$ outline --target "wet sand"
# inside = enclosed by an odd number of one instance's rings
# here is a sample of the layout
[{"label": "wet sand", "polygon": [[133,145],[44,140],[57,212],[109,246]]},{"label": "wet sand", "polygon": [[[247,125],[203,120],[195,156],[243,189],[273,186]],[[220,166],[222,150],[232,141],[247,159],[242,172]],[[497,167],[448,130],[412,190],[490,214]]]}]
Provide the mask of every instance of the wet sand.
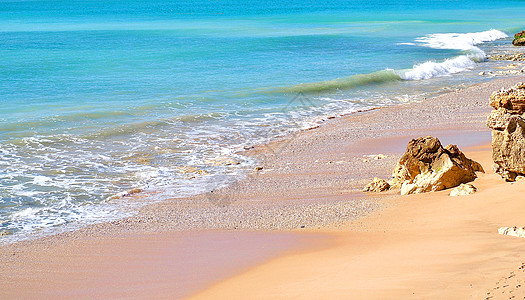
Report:
[{"label": "wet sand", "polygon": [[0,294],[2,299],[103,299],[134,298],[175,299],[184,297],[214,282],[219,278],[225,278],[243,272],[254,264],[261,263],[278,255],[294,253],[328,244],[331,240],[320,235],[305,235],[286,233],[240,232],[178,232],[158,234],[122,234],[117,236],[92,238],[87,237],[71,242],[56,242],[43,248],[39,247],[23,251],[14,250],[3,257],[2,278]]},{"label": "wet sand", "polygon": [[[194,197],[170,199],[144,208],[136,216],[119,221],[93,225],[74,232],[3,246],[0,255],[0,294],[5,298],[108,298],[121,297],[144,298],[177,298],[195,292],[221,279],[235,276],[198,295],[205,298],[258,296],[262,298],[285,298],[325,296],[340,298],[373,296],[394,298],[415,295],[438,298],[450,289],[460,296],[468,295],[466,281],[472,281],[479,293],[489,282],[495,285],[500,275],[511,269],[520,240],[494,235],[503,215],[515,213],[517,222],[522,204],[507,198],[504,205],[492,198],[506,193],[513,199],[522,192],[522,185],[503,185],[495,174],[480,176],[480,193],[457,200],[448,198],[447,191],[417,196],[400,197],[391,192],[373,196],[365,196],[359,190],[374,176],[387,178],[411,138],[428,135],[439,137],[443,144],[453,143],[462,148],[489,143],[491,137],[484,120],[490,111],[488,98],[492,91],[525,79],[518,77],[492,81],[415,103],[384,108],[331,120],[318,128],[301,132],[270,144],[257,146],[245,154],[256,156],[261,166],[230,187]],[[490,171],[490,153],[486,151],[467,154],[484,161],[484,168]],[[503,214],[491,219],[484,216],[491,212]],[[374,159],[376,154],[384,154],[384,159]],[[477,201],[468,201],[473,197],[482,197]],[[513,211],[506,212],[508,202]],[[505,223],[500,226],[523,225]]]}]

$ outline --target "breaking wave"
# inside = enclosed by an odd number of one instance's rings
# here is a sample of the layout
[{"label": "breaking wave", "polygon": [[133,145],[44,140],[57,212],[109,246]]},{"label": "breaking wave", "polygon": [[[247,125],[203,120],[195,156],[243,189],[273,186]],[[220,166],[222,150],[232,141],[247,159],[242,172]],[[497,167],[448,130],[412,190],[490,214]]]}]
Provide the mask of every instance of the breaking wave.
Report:
[{"label": "breaking wave", "polygon": [[350,89],[373,84],[377,84],[405,80],[421,80],[454,74],[470,69],[474,68],[477,63],[483,62],[486,58],[485,52],[476,46],[483,43],[497,40],[508,36],[502,31],[491,29],[492,30],[474,33],[455,33],[433,34],[415,39],[415,43],[402,43],[401,45],[419,46],[438,49],[461,50],[463,54],[440,62],[430,61],[414,65],[411,69],[401,70],[396,70],[388,69],[367,74],[361,74],[325,81],[305,83],[277,89],[276,92],[288,94],[301,93],[319,94],[319,93]]},{"label": "breaking wave", "polygon": [[507,37],[507,34],[499,30],[491,29],[492,30],[474,33],[457,33],[433,34],[416,39],[416,45],[436,49],[441,49],[460,50],[465,52],[465,54],[452,58],[447,59],[442,62],[429,61],[419,64],[414,65],[412,69],[399,72],[401,78],[405,80],[420,80],[429,78],[449,75],[461,72],[475,67],[476,63],[483,62],[486,58],[485,52],[476,46],[483,43],[493,41]]},{"label": "breaking wave", "polygon": [[451,33],[433,34],[415,39],[417,43],[422,46],[437,49],[446,49],[469,50],[475,49],[481,51],[480,49],[474,46],[484,43],[508,37],[508,35],[501,31],[493,29],[487,31],[472,33]]}]

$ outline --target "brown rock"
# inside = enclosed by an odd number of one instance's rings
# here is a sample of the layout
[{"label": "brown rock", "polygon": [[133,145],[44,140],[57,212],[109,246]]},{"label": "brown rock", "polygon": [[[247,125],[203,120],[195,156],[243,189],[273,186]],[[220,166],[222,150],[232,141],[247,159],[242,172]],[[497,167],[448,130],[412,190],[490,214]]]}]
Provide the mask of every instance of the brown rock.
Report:
[{"label": "brown rock", "polygon": [[502,130],[506,129],[508,123],[511,116],[505,109],[501,108],[500,109],[494,110],[491,112],[487,120],[487,126],[492,129],[498,130]]},{"label": "brown rock", "polygon": [[513,40],[512,44],[515,46],[525,46],[525,38],[523,37],[521,38],[517,38]]},{"label": "brown rock", "polygon": [[495,109],[503,108],[507,110],[511,114],[523,114],[525,111],[525,83],[519,82],[514,86],[509,89],[503,89],[499,91],[493,93],[490,98],[490,105]]},{"label": "brown rock", "polygon": [[493,152],[492,156],[494,163],[494,170],[504,178],[509,181],[514,181],[518,175],[525,175],[525,115],[523,114],[525,110],[525,84],[519,83],[510,89],[498,91],[492,95],[490,101],[491,106],[495,108],[488,117],[487,126],[492,129],[492,148]]},{"label": "brown rock", "polygon": [[483,173],[483,169],[480,164],[468,158],[454,145],[449,145],[443,149],[439,139],[429,136],[411,140],[408,144],[406,153],[402,157],[394,170],[392,179],[390,183],[392,187],[401,188],[401,194],[409,194],[436,191],[457,186],[471,181],[477,177],[475,172],[479,171]]},{"label": "brown rock", "polygon": [[525,45],[525,31],[520,31],[522,32],[519,32],[514,35],[514,39],[512,43],[515,46],[521,46]]},{"label": "brown rock", "polygon": [[512,43],[515,46],[524,46],[525,44],[525,30],[520,32],[514,35],[514,39]]},{"label": "brown rock", "polygon": [[386,180],[375,177],[372,182],[371,181],[368,185],[367,184],[363,190],[363,192],[380,192],[387,191],[390,187],[390,185]]}]

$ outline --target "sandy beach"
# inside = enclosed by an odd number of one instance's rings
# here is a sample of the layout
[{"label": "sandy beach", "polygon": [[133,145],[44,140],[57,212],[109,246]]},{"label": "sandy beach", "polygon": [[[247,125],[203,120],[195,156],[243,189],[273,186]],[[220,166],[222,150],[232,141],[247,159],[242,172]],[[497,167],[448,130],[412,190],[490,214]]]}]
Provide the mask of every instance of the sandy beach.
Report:
[{"label": "sandy beach", "polygon": [[[495,80],[463,89],[447,91],[436,97],[327,120],[320,127],[303,131],[267,145],[258,145],[244,153],[259,160],[258,167],[229,187],[193,197],[171,199],[145,207],[135,216],[118,221],[93,225],[73,232],[2,246],[0,273],[0,296],[7,299],[124,298],[180,298],[191,296],[197,299],[297,299],[386,299],[514,299],[525,297],[524,240],[497,234],[498,227],[523,225],[525,182],[508,183],[491,172],[490,132],[485,123],[490,107],[487,100],[493,91],[525,80],[525,76]],[[410,139],[428,135],[436,136],[445,144],[457,144],[466,155],[482,164],[486,172],[473,182],[479,192],[469,196],[448,197],[449,190],[419,195],[400,196],[392,192],[366,195],[359,191],[374,176],[388,178]]]},{"label": "sandy beach", "polygon": [[[497,235],[498,227],[522,223],[522,212],[525,207],[522,196],[525,191],[525,183],[505,183],[497,176],[488,171],[473,183],[480,189],[476,194],[462,197],[449,197],[447,190],[428,194],[404,196],[391,199],[393,205],[358,221],[352,222],[341,231],[333,232],[336,244],[322,250],[274,259],[243,274],[222,282],[195,296],[194,299],[241,299],[249,295],[254,299],[284,298],[289,299],[483,299],[523,299],[525,293],[522,287],[525,277],[522,239]],[[467,152],[469,156],[487,166],[491,164],[489,147],[480,147]]]}]

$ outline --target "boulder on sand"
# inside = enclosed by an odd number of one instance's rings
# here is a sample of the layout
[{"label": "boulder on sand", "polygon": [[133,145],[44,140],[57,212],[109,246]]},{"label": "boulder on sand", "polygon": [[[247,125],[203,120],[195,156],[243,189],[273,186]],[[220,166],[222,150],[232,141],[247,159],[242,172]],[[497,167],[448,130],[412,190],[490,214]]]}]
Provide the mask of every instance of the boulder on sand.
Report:
[{"label": "boulder on sand", "polygon": [[463,196],[472,194],[476,192],[477,190],[477,188],[473,185],[469,183],[465,183],[467,184],[462,184],[455,188],[450,192],[449,196]]},{"label": "boulder on sand", "polygon": [[363,190],[363,192],[381,192],[389,190],[390,186],[388,182],[386,180],[375,177],[372,182],[371,181],[368,185],[367,184]]},{"label": "boulder on sand", "polygon": [[468,158],[460,151],[456,145],[450,145],[443,147],[439,139],[429,136],[411,140],[408,144],[406,153],[402,157],[394,170],[392,180],[388,183],[395,188],[401,188],[401,195],[437,191],[458,186],[458,185],[472,181],[477,177],[476,172],[483,172],[482,166],[478,163]]},{"label": "boulder on sand", "polygon": [[520,175],[525,175],[525,83],[519,83],[508,89],[503,89],[492,94],[490,98],[490,104],[494,109],[489,116],[487,122],[487,126],[492,129],[492,156],[494,163],[494,171],[499,174],[508,181],[515,181],[516,177]]}]

